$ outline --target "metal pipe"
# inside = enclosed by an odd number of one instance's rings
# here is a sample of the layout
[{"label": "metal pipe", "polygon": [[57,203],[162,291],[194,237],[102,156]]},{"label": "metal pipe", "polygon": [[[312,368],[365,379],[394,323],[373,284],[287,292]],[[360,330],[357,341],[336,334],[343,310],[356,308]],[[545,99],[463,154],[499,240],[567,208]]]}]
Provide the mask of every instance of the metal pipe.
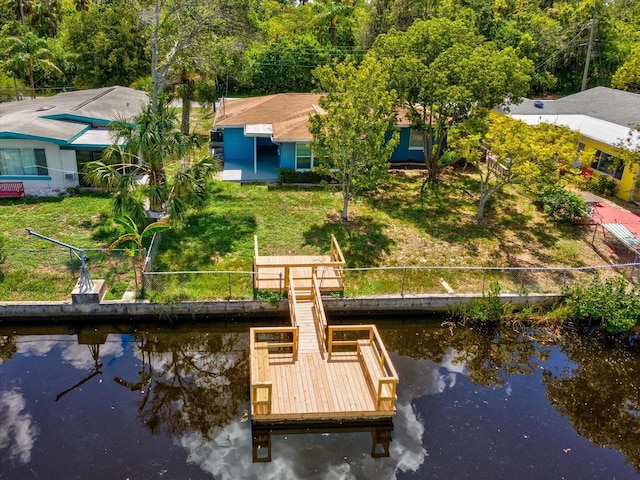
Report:
[{"label": "metal pipe", "polygon": [[86,264],[86,259],[84,250],[65,243],[40,234],[31,230],[30,228],[25,228],[28,234],[66,248],[75,255],[81,261],[80,277],[78,283],[79,293],[85,293],[90,291],[93,289],[94,285],[90,277]]}]

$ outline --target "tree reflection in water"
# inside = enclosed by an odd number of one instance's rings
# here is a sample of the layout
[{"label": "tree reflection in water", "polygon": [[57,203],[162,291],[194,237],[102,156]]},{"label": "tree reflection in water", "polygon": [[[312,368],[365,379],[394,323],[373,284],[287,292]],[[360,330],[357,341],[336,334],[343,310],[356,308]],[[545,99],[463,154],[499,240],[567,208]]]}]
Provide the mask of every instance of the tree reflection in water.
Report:
[{"label": "tree reflection in water", "polygon": [[114,377],[114,381],[130,390],[139,392],[138,413],[140,419],[154,435],[165,432],[171,435],[180,435],[195,431],[206,439],[211,438],[217,428],[225,426],[241,413],[241,406],[247,403],[248,367],[248,339],[246,333],[230,333],[188,332],[180,331],[170,335],[149,333],[134,334],[134,355],[142,362],[138,379],[127,379]]},{"label": "tree reflection in water", "polygon": [[614,447],[624,455],[640,474],[640,342],[638,338],[626,338],[615,343],[607,342],[593,336],[578,334],[572,334],[562,347],[566,354],[576,365],[573,371],[554,374],[550,371],[544,371],[544,382],[548,396],[555,408],[568,417],[575,427],[578,433],[600,447]]},{"label": "tree reflection in water", "polygon": [[13,356],[17,351],[16,339],[15,335],[0,335],[0,363],[7,360],[12,360]]},{"label": "tree reflection in water", "polygon": [[440,364],[448,356],[453,365],[464,366],[467,377],[476,384],[481,386],[504,385],[508,380],[508,376],[517,374],[524,375],[533,373],[543,362],[547,361],[551,349],[532,342],[529,335],[518,333],[509,328],[501,329],[474,328],[461,326],[445,328],[435,323],[426,324],[423,329],[416,329],[417,324],[413,323],[405,326],[399,325],[392,328],[381,327],[381,334],[388,350],[396,352],[401,355],[417,359],[429,359]]}]

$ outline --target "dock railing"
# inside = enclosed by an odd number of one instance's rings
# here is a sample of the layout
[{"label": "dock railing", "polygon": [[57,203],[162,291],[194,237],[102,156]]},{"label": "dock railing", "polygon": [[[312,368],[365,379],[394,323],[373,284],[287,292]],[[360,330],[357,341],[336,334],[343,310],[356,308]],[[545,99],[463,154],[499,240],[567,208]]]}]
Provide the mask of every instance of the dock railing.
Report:
[{"label": "dock railing", "polygon": [[[375,399],[377,409],[395,410],[396,391],[399,378],[375,325],[364,325],[358,326],[350,325],[340,326],[334,325],[328,327],[328,348],[329,356],[337,348],[343,351],[356,351],[365,369],[365,373],[371,384]],[[337,340],[334,335],[340,332],[341,339]]]},{"label": "dock railing", "polygon": [[[295,358],[298,350],[298,326],[289,327],[256,327],[250,329],[251,383],[251,408],[252,414],[267,415],[271,413],[272,401],[272,382],[269,364],[269,356],[271,351],[278,353],[289,351]],[[285,340],[288,336],[291,340]]]},{"label": "dock railing", "polygon": [[298,327],[297,314],[297,300],[296,295],[295,282],[290,277],[288,288],[288,300],[290,319],[292,327]]},{"label": "dock railing", "polygon": [[[325,291],[342,291],[344,287],[344,270],[346,265],[344,257],[335,237],[332,234],[329,255],[319,255],[317,261],[311,261],[305,256],[259,256],[258,237],[254,236],[253,280],[254,288],[259,290],[286,291],[292,278],[301,286],[306,279],[306,285],[310,285],[312,275],[316,274],[320,281],[320,290]],[[294,277],[290,274],[295,271]]]},{"label": "dock railing", "polygon": [[316,275],[314,274],[312,278],[312,309],[314,321],[317,329],[319,331],[321,344],[324,350],[327,351],[327,321],[325,312],[319,287],[319,283]]},{"label": "dock railing", "polygon": [[330,255],[331,261],[337,264],[333,267],[340,284],[341,290],[344,290],[344,276],[345,278],[344,270],[346,263],[344,256],[340,247],[334,234],[331,234],[331,240]]}]

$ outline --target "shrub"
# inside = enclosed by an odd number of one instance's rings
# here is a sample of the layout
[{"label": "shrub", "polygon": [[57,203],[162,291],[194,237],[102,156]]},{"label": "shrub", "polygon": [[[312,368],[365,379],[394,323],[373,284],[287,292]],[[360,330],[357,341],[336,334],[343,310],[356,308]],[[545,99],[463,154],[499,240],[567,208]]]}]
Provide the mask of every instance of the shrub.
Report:
[{"label": "shrub", "polygon": [[481,323],[497,323],[503,319],[505,311],[500,296],[501,288],[498,282],[495,282],[490,285],[488,294],[483,294],[482,298],[472,299],[468,304],[462,304],[451,309],[450,316],[455,319],[465,322],[469,321]]},{"label": "shrub", "polygon": [[544,212],[553,218],[563,222],[574,223],[578,223],[584,220],[588,214],[588,208],[584,199],[579,195],[560,186],[555,186],[542,193],[541,198]]},{"label": "shrub", "polygon": [[609,333],[618,333],[625,332],[632,328],[640,318],[640,290],[636,287],[632,287],[621,277],[608,279],[603,282],[597,276],[586,288],[579,285],[573,285],[565,290],[564,299],[568,312],[568,318],[588,326],[595,325]]},{"label": "shrub", "polygon": [[305,171],[299,171],[292,169],[279,169],[279,177],[281,182],[287,184],[305,183],[310,184],[335,183],[335,181],[330,174],[321,173],[315,170]]},{"label": "shrub", "polygon": [[613,196],[616,194],[617,189],[617,185],[616,181],[605,175],[598,174],[594,174],[589,177],[586,183],[586,189],[591,192],[602,195]]}]

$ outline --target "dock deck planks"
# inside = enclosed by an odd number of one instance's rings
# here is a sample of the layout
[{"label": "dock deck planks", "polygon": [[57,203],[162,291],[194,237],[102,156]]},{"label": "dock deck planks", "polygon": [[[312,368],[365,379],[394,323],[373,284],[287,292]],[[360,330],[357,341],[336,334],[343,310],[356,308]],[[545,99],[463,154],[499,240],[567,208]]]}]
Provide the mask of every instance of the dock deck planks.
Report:
[{"label": "dock deck planks", "polygon": [[[295,310],[292,314],[298,330],[297,353],[282,353],[282,349],[277,346],[268,352],[268,368],[262,368],[270,378],[261,380],[272,382],[272,392],[270,413],[257,412],[252,408],[252,421],[259,423],[380,419],[393,417],[395,410],[395,402],[385,404],[386,408],[377,408],[375,388],[367,377],[366,366],[356,351],[326,353],[314,314],[314,298],[318,296],[320,291],[343,291],[343,262],[335,262],[331,256],[258,256],[256,239],[255,273],[254,285],[257,289],[286,290],[296,298],[290,304]],[[264,344],[254,341],[252,330],[251,365],[264,359]],[[339,252],[339,247],[333,237],[333,248]],[[289,290],[287,276],[294,287]],[[263,347],[260,355],[257,346]]]}]

